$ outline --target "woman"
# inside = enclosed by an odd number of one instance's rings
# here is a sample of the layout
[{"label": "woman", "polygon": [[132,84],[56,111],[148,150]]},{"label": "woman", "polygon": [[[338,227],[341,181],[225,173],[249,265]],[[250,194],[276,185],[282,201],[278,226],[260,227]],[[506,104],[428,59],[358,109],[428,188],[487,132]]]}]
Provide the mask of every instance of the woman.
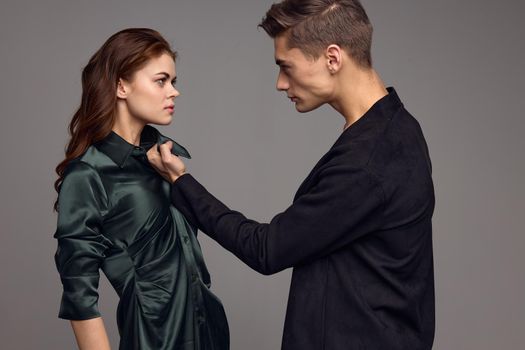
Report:
[{"label": "woman", "polygon": [[170,204],[170,185],[149,165],[148,156],[161,144],[169,142],[173,154],[190,157],[184,148],[148,124],[166,125],[171,123],[175,99],[179,94],[174,85],[176,79],[175,62],[176,54],[158,32],[150,29],[138,28],[123,30],[111,36],[93,56],[82,72],[82,101],[69,126],[71,137],[66,149],[66,158],[55,168],[59,177],[55,184],[58,196],[54,209],[58,211],[57,229],[54,236],[58,242],[55,261],[64,287],[59,317],[70,320],[80,349],[109,349],[108,338],[97,307],[98,295],[99,269],[103,270],[120,298],[117,313],[117,322],[120,335],[120,349],[154,349],[158,350],[229,349],[228,325],[221,302],[209,291],[210,281],[196,237],[197,230]]}]

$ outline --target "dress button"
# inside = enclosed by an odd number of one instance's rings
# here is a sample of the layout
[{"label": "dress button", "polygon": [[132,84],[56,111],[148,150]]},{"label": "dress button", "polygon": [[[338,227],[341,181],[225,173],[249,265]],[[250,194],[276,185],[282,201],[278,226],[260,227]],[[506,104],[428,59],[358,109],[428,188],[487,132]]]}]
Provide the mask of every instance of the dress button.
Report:
[{"label": "dress button", "polygon": [[184,236],[183,239],[185,243],[188,243],[189,242],[189,238],[186,236]]},{"label": "dress button", "polygon": [[195,273],[193,273],[192,276],[193,282],[196,282],[198,278],[198,275]]}]

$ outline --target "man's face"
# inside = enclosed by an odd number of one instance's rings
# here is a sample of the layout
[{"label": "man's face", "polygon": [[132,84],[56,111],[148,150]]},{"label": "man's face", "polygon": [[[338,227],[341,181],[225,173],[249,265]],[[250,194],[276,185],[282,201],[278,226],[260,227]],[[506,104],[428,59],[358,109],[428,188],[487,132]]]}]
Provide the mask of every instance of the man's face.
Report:
[{"label": "man's face", "polygon": [[302,113],[311,111],[328,102],[333,94],[333,81],[330,76],[324,56],[322,54],[316,61],[309,57],[305,56],[301,50],[296,48],[288,49],[286,35],[282,34],[274,38],[275,59],[280,68],[276,86],[277,90],[286,92],[287,96],[295,103],[295,107],[297,111]]}]

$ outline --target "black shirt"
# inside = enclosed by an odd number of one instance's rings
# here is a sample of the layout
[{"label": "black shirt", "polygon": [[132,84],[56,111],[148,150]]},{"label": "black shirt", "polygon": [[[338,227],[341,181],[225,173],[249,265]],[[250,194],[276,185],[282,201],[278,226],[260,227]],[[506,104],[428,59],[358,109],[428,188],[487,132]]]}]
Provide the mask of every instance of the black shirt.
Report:
[{"label": "black shirt", "polygon": [[172,202],[185,216],[203,231],[254,269],[264,274],[271,274],[294,266],[282,344],[284,350],[335,349],[430,349],[433,343],[435,322],[432,235],[431,220],[435,204],[430,160],[427,146],[419,124],[406,110],[393,88],[388,88],[388,95],[379,100],[359,119],[345,130],[330,149],[320,160],[299,188],[291,206],[267,223],[258,223],[228,208],[209,193],[189,174],[184,174],[171,187]]}]

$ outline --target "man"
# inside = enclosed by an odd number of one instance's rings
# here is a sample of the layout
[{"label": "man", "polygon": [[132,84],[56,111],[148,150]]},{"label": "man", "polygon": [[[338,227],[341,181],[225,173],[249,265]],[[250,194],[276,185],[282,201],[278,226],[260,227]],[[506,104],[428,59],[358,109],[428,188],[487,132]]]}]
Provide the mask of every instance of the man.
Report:
[{"label": "man", "polygon": [[149,155],[151,163],[167,179],[172,182],[171,192],[173,204],[201,230],[258,272],[272,274],[294,266],[281,349],[290,350],[327,349],[431,349],[434,336],[434,289],[431,220],[434,208],[434,194],[428,149],[418,122],[407,112],[393,88],[386,89],[371,63],[370,52],[372,28],[364,10],[358,0],[286,0],[271,7],[261,25],[274,40],[276,62],[280,68],[276,89],[286,93],[300,113],[308,112],[328,103],[346,119],[345,128],[333,146],[320,160],[299,188],[291,206],[267,223],[258,223],[227,207],[213,196],[186,171],[184,164],[170,152],[171,142],[160,145],[160,152],[152,149]]}]

